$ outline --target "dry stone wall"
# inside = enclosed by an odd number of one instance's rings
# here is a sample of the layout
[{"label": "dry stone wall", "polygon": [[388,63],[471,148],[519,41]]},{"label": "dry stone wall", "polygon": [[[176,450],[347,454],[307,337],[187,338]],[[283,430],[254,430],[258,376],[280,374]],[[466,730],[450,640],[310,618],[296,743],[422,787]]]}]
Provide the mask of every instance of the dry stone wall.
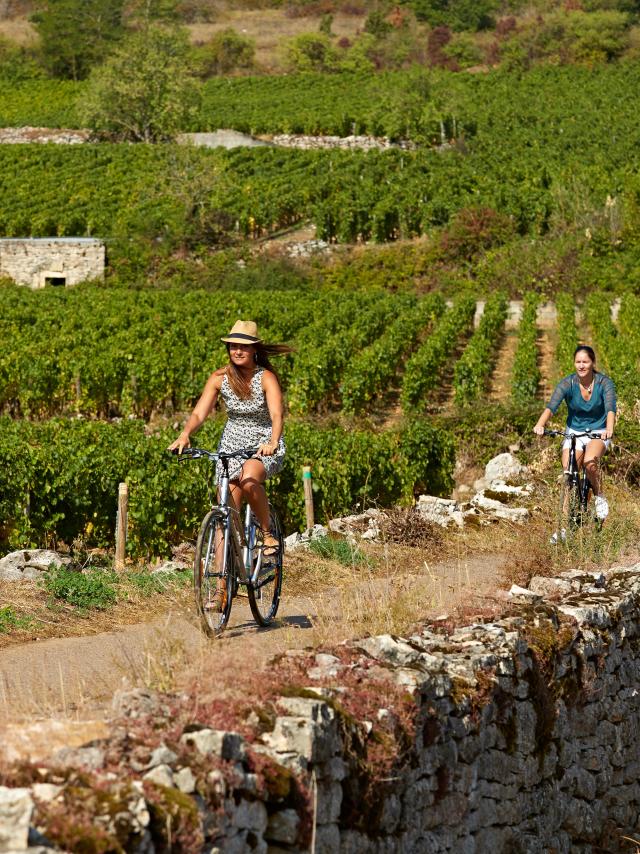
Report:
[{"label": "dry stone wall", "polygon": [[[455,626],[447,617],[407,637],[378,636],[323,652],[286,655],[273,670],[289,674],[270,705],[260,699],[234,730],[207,725],[206,713],[188,720],[178,712],[180,697],[164,713],[166,724],[159,727],[158,698],[140,692],[120,697],[120,718],[109,744],[93,744],[57,757],[57,771],[38,765],[31,780],[26,770],[4,772],[0,792],[0,851],[52,843],[64,850],[61,815],[79,810],[88,826],[116,837],[123,851],[165,851],[168,827],[175,850],[217,853],[314,851],[318,854],[421,852],[614,852],[631,850],[622,837],[638,837],[640,800],[640,564],[599,573],[567,572],[556,578],[535,577],[526,591],[517,587],[504,615],[489,622]],[[68,775],[72,766],[84,766],[83,777]],[[77,793],[93,785],[95,796]]]}]

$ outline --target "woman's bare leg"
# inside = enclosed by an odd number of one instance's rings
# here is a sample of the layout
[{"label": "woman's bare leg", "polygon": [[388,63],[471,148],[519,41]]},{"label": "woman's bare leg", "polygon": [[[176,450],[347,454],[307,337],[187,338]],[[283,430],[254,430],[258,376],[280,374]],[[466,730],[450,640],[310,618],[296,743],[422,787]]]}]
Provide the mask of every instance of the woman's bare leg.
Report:
[{"label": "woman's bare leg", "polygon": [[606,445],[601,439],[593,439],[588,444],[584,454],[583,465],[587,473],[594,495],[596,496],[600,495],[600,483],[599,460],[603,457],[606,450]]}]

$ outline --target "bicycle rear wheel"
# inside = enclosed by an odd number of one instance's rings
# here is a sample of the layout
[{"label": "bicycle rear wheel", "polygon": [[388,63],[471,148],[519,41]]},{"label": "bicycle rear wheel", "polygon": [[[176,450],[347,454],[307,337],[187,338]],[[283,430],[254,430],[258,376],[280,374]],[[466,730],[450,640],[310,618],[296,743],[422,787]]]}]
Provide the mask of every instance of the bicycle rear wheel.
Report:
[{"label": "bicycle rear wheel", "polygon": [[194,590],[196,606],[204,631],[211,636],[220,634],[227,624],[230,616],[232,603],[234,575],[229,542],[225,545],[225,522],[214,509],[203,520],[197,542],[194,564]]},{"label": "bicycle rear wheel", "polygon": [[265,557],[260,549],[257,553],[256,564],[258,568],[257,578],[254,584],[247,584],[248,600],[253,617],[260,626],[269,626],[275,618],[279,605],[282,585],[283,569],[284,541],[283,531],[279,518],[270,505],[270,532],[278,542],[276,555]]}]

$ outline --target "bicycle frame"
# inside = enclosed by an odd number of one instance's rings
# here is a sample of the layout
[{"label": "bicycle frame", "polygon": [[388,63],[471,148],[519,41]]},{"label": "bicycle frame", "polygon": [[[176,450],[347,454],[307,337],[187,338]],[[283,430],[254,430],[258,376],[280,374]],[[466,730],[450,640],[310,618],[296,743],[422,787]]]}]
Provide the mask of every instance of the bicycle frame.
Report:
[{"label": "bicycle frame", "polygon": [[212,462],[221,461],[223,471],[218,488],[218,501],[216,505],[211,500],[211,509],[217,511],[224,523],[224,542],[223,554],[231,556],[233,564],[234,576],[238,584],[256,588],[261,586],[257,583],[262,561],[261,549],[256,549],[256,527],[249,504],[247,503],[243,525],[240,524],[240,513],[232,503],[229,473],[229,457],[225,455],[213,454],[195,448],[193,453],[186,453],[186,457],[196,458],[203,455]]},{"label": "bicycle frame", "polygon": [[580,433],[570,433],[565,431],[549,430],[545,430],[545,435],[560,436],[570,441],[568,466],[564,471],[565,476],[568,480],[570,488],[575,488],[578,496],[580,508],[580,513],[586,513],[588,506],[589,490],[593,488],[586,471],[578,466],[577,457],[577,440],[582,437],[587,436],[592,439],[601,439],[600,433],[595,433],[591,431],[587,431]]}]

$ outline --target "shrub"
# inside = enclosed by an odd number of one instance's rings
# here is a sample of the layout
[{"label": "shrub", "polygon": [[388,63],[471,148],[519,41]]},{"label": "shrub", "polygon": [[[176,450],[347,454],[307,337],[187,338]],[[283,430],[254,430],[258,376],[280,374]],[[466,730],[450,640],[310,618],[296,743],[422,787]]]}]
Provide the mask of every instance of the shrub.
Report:
[{"label": "shrub", "polygon": [[287,41],[284,46],[284,61],[287,68],[292,71],[305,72],[313,71],[324,72],[338,71],[339,59],[330,37],[323,33],[304,33]]},{"label": "shrub", "polygon": [[515,227],[511,218],[490,208],[484,207],[472,207],[460,210],[451,223],[443,232],[441,238],[441,246],[444,253],[450,260],[465,260],[470,261],[482,253],[493,247],[506,243],[515,235]]},{"label": "shrub", "polygon": [[217,75],[224,75],[239,69],[247,70],[253,68],[255,55],[255,41],[240,34],[232,28],[228,28],[217,33],[210,42],[202,47],[198,53],[198,75],[205,78]]},{"label": "shrub", "polygon": [[476,31],[489,28],[494,25],[494,14],[499,6],[497,0],[411,0],[410,4],[419,20],[424,21],[435,27],[446,26],[457,31],[467,30]]}]

